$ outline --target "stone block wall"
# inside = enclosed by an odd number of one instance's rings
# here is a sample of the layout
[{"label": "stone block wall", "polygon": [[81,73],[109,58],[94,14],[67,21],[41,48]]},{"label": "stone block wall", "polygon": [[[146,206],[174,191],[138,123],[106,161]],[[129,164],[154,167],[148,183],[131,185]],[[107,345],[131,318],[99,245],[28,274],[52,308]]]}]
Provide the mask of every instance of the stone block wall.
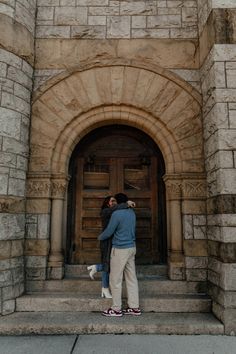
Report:
[{"label": "stone block wall", "polygon": [[[205,163],[207,175],[208,194],[207,209],[207,232],[209,260],[208,265],[208,283],[209,293],[213,299],[213,312],[224,322],[226,333],[236,334],[236,276],[235,272],[236,266],[236,220],[235,216],[236,210],[236,166],[235,162],[236,144],[235,106],[236,100],[236,83],[235,79],[236,69],[236,42],[235,29],[233,25],[236,13],[236,5],[234,1],[214,1],[212,4],[210,16],[215,18],[214,25],[210,32],[215,34],[211,38],[209,34],[209,19],[206,20],[202,33],[208,28],[208,53],[202,63],[200,73],[203,98],[203,123],[204,129]],[[227,36],[220,35],[216,30],[227,25],[228,31]],[[205,37],[200,35],[200,41]]]},{"label": "stone block wall", "polygon": [[[208,259],[207,254],[206,215],[204,214],[196,214],[196,210],[194,214],[184,214],[183,217],[184,251],[185,255],[186,275],[186,281],[207,281],[207,275]],[[200,209],[205,209],[205,202],[191,202],[193,203],[195,210],[197,205],[201,207],[198,207],[198,212],[204,212]]]},{"label": "stone block wall", "polygon": [[44,199],[42,195],[38,196],[40,183],[34,180],[28,180],[27,187],[26,221],[25,248],[26,274],[26,280],[45,280],[47,277],[47,263],[50,245],[49,241],[50,231],[50,198]]},{"label": "stone block wall", "polygon": [[202,32],[210,14],[213,9],[234,9],[235,7],[235,1],[233,0],[197,0],[198,10],[198,25],[199,33],[201,33]]},{"label": "stone block wall", "polygon": [[43,0],[38,0],[38,7],[36,38],[54,38],[109,39],[122,38],[126,39],[135,38],[198,38],[197,23],[197,0],[180,0],[176,1],[170,0],[151,0],[146,1],[142,0],[135,1],[131,0],[122,1],[112,0],[64,0],[66,1],[54,0],[49,1]]},{"label": "stone block wall", "polygon": [[32,89],[32,68],[28,63],[17,56],[3,49],[0,49],[0,118],[1,134],[0,139],[1,143],[0,148],[0,204],[1,206],[0,219],[1,228],[0,235],[0,277],[2,278],[0,283],[2,295],[2,314],[14,309],[14,301],[11,299],[17,296],[23,291],[24,285],[24,262],[23,257],[25,229],[25,189],[26,175],[28,163],[28,153],[29,149],[28,145],[29,137],[31,89]]},{"label": "stone block wall", "polygon": [[[28,166],[29,146],[29,133],[31,106],[32,80],[33,72],[32,63],[33,55],[32,48],[34,29],[35,0],[23,1],[6,0],[0,2],[0,42],[1,46],[0,53],[0,226],[0,314],[7,314],[15,310],[15,298],[22,294],[24,290],[24,249],[25,227],[25,200],[26,174]],[[17,39],[22,39],[22,43],[14,44]]]},{"label": "stone block wall", "polygon": [[34,35],[35,23],[35,10],[36,0],[0,0],[0,14],[8,16],[25,27],[30,33]]}]

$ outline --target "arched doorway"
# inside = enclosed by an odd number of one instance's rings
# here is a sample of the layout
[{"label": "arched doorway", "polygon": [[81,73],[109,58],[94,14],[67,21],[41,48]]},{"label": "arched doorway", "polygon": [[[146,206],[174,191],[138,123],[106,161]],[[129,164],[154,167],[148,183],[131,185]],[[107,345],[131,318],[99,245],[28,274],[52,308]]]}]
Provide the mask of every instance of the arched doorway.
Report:
[{"label": "arched doorway", "polygon": [[161,177],[165,174],[164,160],[161,153],[154,141],[144,133],[137,129],[122,125],[111,125],[94,130],[82,139],[74,150],[70,160],[69,173],[71,177],[68,190],[68,208],[67,213],[68,217],[67,230],[67,262],[74,264],[86,264],[100,262],[100,256],[98,235],[101,231],[101,223],[99,215],[102,202],[105,196],[121,192],[126,193],[130,199],[136,202],[137,228],[137,264],[146,264],[165,263],[167,259],[165,198],[165,187]]}]

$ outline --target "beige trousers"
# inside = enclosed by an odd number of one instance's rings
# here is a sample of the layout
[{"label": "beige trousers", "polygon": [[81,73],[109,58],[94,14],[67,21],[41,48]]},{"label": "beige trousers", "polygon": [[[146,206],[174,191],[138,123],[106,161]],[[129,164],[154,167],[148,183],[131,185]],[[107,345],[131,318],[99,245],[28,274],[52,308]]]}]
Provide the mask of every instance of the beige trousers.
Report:
[{"label": "beige trousers", "polygon": [[113,303],[111,308],[115,310],[120,310],[122,306],[122,288],[123,274],[125,278],[127,292],[128,302],[128,306],[131,308],[139,308],[139,304],[138,283],[136,273],[135,264],[135,260],[136,248],[134,247],[132,248],[122,249],[112,248],[111,254],[110,273],[110,287],[112,295],[112,299]]}]

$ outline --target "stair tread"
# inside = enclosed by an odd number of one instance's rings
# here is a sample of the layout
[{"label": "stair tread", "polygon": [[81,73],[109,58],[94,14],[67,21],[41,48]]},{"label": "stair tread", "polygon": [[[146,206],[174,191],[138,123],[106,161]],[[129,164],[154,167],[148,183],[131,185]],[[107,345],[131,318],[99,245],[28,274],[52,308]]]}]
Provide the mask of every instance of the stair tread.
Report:
[{"label": "stair tread", "polygon": [[[88,294],[81,294],[71,293],[63,294],[55,292],[38,292],[36,293],[30,293],[23,295],[17,299],[17,301],[20,299],[30,298],[35,299],[39,298],[43,299],[48,300],[48,298],[53,298],[53,299],[57,298],[66,299],[83,299],[87,301],[87,300],[92,299],[98,299],[102,301],[103,299],[97,296],[97,295],[86,293]],[[156,295],[148,295],[146,296],[142,295],[142,299],[157,299],[155,300],[162,299],[206,299],[211,300],[211,299],[208,295],[204,294],[172,294],[174,295],[168,294],[160,294]]]},{"label": "stair tread", "polygon": [[102,334],[109,333],[124,333],[129,334],[134,333],[145,334],[149,334],[153,333],[158,334],[223,334],[224,330],[223,324],[210,313],[185,313],[183,317],[183,313],[143,313],[140,317],[125,316],[118,318],[104,318],[100,313],[92,312],[88,313],[80,312],[19,312],[0,318],[0,334],[12,334],[16,335],[31,334],[93,334],[98,333]]}]

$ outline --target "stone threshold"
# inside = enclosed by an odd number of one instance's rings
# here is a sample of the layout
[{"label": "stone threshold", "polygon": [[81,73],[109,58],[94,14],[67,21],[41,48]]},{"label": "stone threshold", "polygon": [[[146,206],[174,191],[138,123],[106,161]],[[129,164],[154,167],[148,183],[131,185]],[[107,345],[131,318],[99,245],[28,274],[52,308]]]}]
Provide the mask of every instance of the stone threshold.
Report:
[{"label": "stone threshold", "polygon": [[120,318],[109,318],[102,316],[100,312],[81,313],[69,312],[20,312],[0,317],[0,335],[20,335],[39,334],[44,335],[55,334],[176,334],[180,335],[195,334],[210,334],[215,335],[224,334],[224,325],[210,313],[143,313],[140,317],[124,316]]}]

